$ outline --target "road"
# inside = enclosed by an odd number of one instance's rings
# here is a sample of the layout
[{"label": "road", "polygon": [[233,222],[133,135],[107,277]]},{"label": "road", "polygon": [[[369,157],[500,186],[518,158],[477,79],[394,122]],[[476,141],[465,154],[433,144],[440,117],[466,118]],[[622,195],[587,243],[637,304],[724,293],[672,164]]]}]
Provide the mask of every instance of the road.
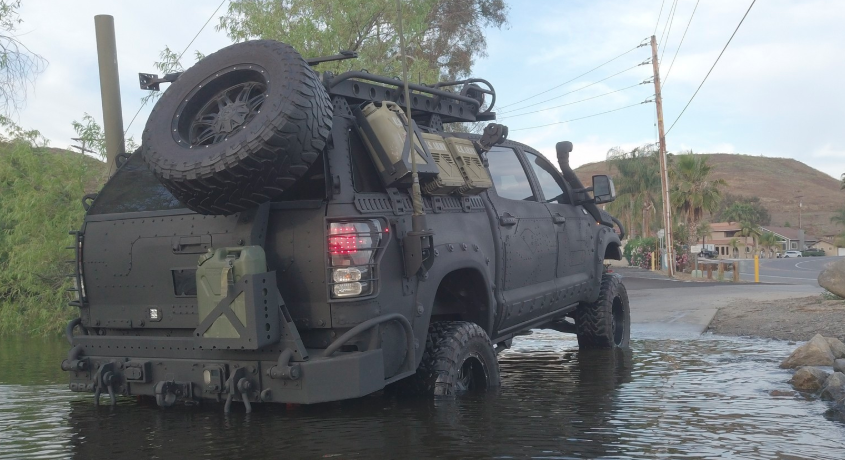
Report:
[{"label": "road", "polygon": [[[767,282],[797,284],[804,284],[812,286],[818,286],[817,279],[820,271],[828,264],[843,257],[801,257],[802,258],[766,259],[760,259],[760,282]],[[754,281],[753,260],[741,261],[740,275],[742,281]]]},{"label": "road", "polygon": [[[760,280],[778,280],[770,283],[687,282],[670,279],[657,273],[637,268],[614,268],[616,272],[621,274],[628,291],[631,304],[632,332],[635,336],[639,335],[677,337],[688,335],[697,335],[704,332],[719,308],[738,300],[761,301],[810,296],[823,292],[815,280],[825,263],[838,259],[834,257],[764,260],[760,271],[769,277]],[[753,282],[753,264],[751,268],[751,278]]]}]

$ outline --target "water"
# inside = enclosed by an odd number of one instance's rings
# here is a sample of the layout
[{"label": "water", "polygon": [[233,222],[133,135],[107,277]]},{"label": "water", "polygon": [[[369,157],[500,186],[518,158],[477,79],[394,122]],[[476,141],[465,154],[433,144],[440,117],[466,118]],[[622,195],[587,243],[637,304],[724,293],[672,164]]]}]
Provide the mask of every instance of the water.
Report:
[{"label": "water", "polygon": [[93,407],[91,396],[68,392],[65,375],[57,368],[68,346],[60,341],[0,339],[0,459],[45,458],[214,458],[640,458],[845,459],[845,424],[824,419],[825,403],[796,396],[770,396],[772,390],[789,391],[789,373],[776,367],[793,347],[782,342],[706,336],[690,340],[639,338],[628,353],[580,353],[571,337],[546,331],[520,338],[509,351],[500,356],[503,388],[450,401],[398,398],[379,394],[357,400],[311,406],[262,405],[249,415],[238,412],[225,416],[220,405],[164,409],[131,399],[122,399],[117,407]]}]

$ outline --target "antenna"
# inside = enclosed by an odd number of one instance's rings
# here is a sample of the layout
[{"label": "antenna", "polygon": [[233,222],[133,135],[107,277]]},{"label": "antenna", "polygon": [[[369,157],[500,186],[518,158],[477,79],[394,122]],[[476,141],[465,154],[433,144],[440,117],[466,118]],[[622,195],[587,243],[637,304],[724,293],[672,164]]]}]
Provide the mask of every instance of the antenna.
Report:
[{"label": "antenna", "polygon": [[422,201],[416,160],[417,154],[413,139],[411,108],[411,104],[409,92],[408,73],[404,39],[401,0],[396,0],[398,19],[398,30],[400,41],[400,54],[402,63],[404,94],[407,123],[407,139],[409,147],[409,155],[411,156],[412,174],[412,184],[411,195],[413,207],[413,211],[412,224],[414,232],[420,232],[424,230],[424,213]]}]

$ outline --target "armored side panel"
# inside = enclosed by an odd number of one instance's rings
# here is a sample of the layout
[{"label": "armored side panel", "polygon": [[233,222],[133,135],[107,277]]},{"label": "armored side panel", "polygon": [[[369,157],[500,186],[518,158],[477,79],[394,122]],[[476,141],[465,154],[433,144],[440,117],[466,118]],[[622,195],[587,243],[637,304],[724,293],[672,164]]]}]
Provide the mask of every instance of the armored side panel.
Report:
[{"label": "armored side panel", "polygon": [[[411,185],[412,162],[406,140],[408,121],[398,104],[386,101],[379,103],[369,103],[361,107],[355,107],[353,111],[364,142],[372,156],[386,187],[407,187]],[[440,172],[425,144],[421,141],[421,133],[415,122],[410,120],[414,134],[413,141],[418,175],[422,183],[431,179]]]},{"label": "armored side panel", "polygon": [[453,137],[444,139],[452,155],[462,174],[466,184],[459,192],[463,195],[474,195],[492,187],[492,181],[488,172],[483,165],[479,156],[470,140]]},{"label": "armored side panel", "polygon": [[439,175],[423,186],[423,191],[431,195],[448,195],[459,190],[465,186],[465,182],[459,169],[442,136],[423,132],[422,137],[439,171]]}]

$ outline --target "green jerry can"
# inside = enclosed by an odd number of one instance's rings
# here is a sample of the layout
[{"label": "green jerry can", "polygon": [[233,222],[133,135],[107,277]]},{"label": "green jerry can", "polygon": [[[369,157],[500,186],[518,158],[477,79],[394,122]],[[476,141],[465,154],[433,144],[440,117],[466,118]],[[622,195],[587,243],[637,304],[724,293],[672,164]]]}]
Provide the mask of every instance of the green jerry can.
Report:
[{"label": "green jerry can", "polygon": [[256,349],[279,340],[278,314],[282,301],[276,285],[275,272],[268,272],[264,249],[259,246],[212,248],[199,258],[196,274],[198,313],[199,324],[194,337],[200,348]]}]

